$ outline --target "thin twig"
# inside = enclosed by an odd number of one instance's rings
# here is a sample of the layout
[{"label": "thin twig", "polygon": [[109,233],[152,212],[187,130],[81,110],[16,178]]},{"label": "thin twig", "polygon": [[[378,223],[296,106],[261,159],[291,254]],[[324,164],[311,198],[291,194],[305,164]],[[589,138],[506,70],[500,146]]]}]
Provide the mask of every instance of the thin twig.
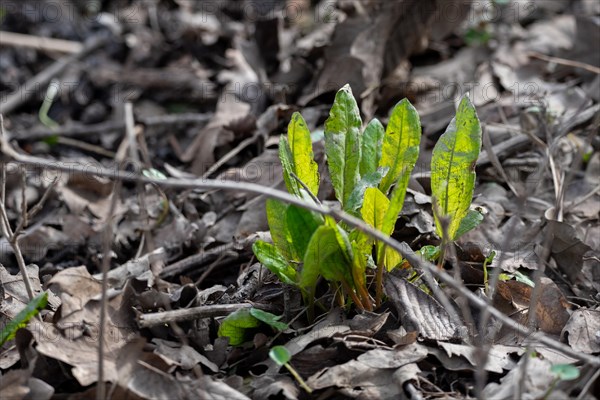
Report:
[{"label": "thin twig", "polygon": [[538,52],[531,51],[527,53],[529,56],[553,63],[569,66],[586,70],[595,74],[600,74],[600,68],[596,67],[596,66],[585,63],[567,59],[556,57],[548,56]]},{"label": "thin twig", "polygon": [[[18,242],[18,238],[20,231],[13,231],[5,208],[6,179],[5,163],[1,161],[0,165],[2,180],[0,183],[0,191],[2,199],[0,203],[0,230],[12,248],[16,258],[23,280],[26,291],[30,300],[33,300],[34,296],[33,287],[28,275],[25,262]],[[0,141],[4,141],[5,139],[4,123],[2,114],[0,114]],[[21,205],[24,216],[21,218],[27,220],[26,201],[26,196],[23,194],[22,205]],[[25,192],[25,187],[23,187],[23,193]]]},{"label": "thin twig", "polygon": [[82,43],[73,41],[37,36],[16,33],[5,31],[0,31],[0,45],[5,46],[12,46],[32,48],[39,50],[51,52],[70,53],[79,53],[83,47]]},{"label": "thin twig", "polygon": [[116,181],[114,185],[106,225],[104,229],[103,246],[102,271],[102,281],[101,304],[98,339],[98,376],[96,396],[97,400],[106,400],[106,389],[104,379],[104,336],[105,332],[107,307],[108,297],[107,293],[108,289],[108,272],[110,268],[110,256],[113,232],[112,228],[113,218],[122,184],[122,181]]},{"label": "thin twig", "polygon": [[254,135],[241,141],[236,147],[232,149],[211,166],[202,176],[202,178],[208,178],[215,172],[220,168],[252,143],[256,142],[258,135]]},{"label": "thin twig", "polygon": [[196,319],[219,317],[228,315],[238,310],[243,309],[257,308],[266,311],[278,311],[277,307],[269,304],[249,303],[239,303],[237,304],[223,304],[209,305],[152,313],[141,314],[139,317],[138,325],[142,328],[146,328],[163,324]]}]

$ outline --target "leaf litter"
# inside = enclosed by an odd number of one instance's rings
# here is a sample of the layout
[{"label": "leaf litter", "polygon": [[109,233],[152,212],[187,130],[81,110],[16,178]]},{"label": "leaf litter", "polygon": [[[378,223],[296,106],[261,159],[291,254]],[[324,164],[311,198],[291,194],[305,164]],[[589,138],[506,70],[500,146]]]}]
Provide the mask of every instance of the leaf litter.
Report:
[{"label": "leaf litter", "polygon": [[[592,39],[599,32],[596,2],[383,2],[360,1],[176,2],[102,2],[100,10],[50,2],[13,2],[2,8],[1,31],[24,33],[40,43],[36,48],[2,35],[0,91],[5,134],[17,151],[46,159],[48,164],[17,163],[2,142],[3,208],[12,230],[21,227],[16,244],[4,234],[0,239],[0,326],[4,329],[31,300],[19,264],[21,253],[34,294],[48,293],[48,306],[0,348],[0,393],[3,398],[90,398],[104,388],[98,380],[99,338],[103,340],[103,380],[108,398],[363,398],[597,398],[600,345],[600,217],[598,117],[600,54]],[[171,179],[211,178],[280,189],[298,182],[282,172],[277,151],[280,136],[294,120],[303,146],[310,140],[317,165],[294,171],[323,205],[338,207],[334,194],[340,178],[329,175],[324,149],[332,144],[331,128],[325,123],[334,94],[347,83],[353,88],[364,125],[375,116],[389,127],[392,106],[406,96],[416,108],[423,130],[419,156],[392,236],[418,250],[427,245],[439,245],[430,166],[433,146],[452,118],[462,96],[468,92],[482,124],[484,134],[471,209],[484,215],[481,225],[456,239],[455,250],[437,264],[512,320],[533,328],[528,334],[516,332],[486,310],[467,303],[463,293],[431,280],[426,269],[385,274],[385,301],[371,313],[343,303],[320,280],[315,285],[316,321],[306,321],[302,292],[276,278],[253,257],[252,246],[259,238],[267,244],[289,240],[269,233],[270,219],[287,219],[276,210],[269,216],[267,196],[211,189],[176,189],[156,183],[114,183],[116,174],[155,169]],[[71,57],[40,37],[60,38],[83,46],[90,37],[100,43],[58,69],[51,63]],[[60,129],[45,127],[36,115],[51,77],[59,78],[61,92],[48,113]],[[283,344],[291,356],[290,363],[314,392],[309,396],[289,372],[268,359],[269,348]],[[262,316],[245,325],[232,325],[239,345],[219,333],[224,321],[237,310]],[[127,134],[123,114],[124,101],[133,102],[135,126]],[[569,354],[535,340],[540,331],[570,348]],[[369,182],[353,181],[370,198],[386,172]],[[352,165],[353,153],[346,150],[350,175],[378,165]],[[102,336],[99,331],[104,289],[106,312]],[[46,12],[49,6],[63,7],[60,19]],[[498,279],[492,300],[486,279]],[[111,267],[103,289],[102,263]],[[458,18],[449,18],[449,4],[460,10]],[[367,263],[368,279],[374,282],[375,266]],[[103,169],[113,170],[112,176],[94,174]],[[352,202],[352,193],[345,191],[342,200]],[[497,254],[483,267],[492,250]],[[157,323],[142,325],[151,316]]]}]

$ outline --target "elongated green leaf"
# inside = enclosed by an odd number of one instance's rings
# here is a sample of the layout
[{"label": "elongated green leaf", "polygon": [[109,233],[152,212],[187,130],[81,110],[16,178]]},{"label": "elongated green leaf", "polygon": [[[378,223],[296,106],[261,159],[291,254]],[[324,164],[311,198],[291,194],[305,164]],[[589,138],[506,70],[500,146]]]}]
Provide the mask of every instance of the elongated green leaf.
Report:
[{"label": "elongated green leaf", "polygon": [[389,206],[385,214],[383,224],[381,230],[387,235],[392,235],[396,222],[401,211],[402,210],[408,184],[410,172],[404,171],[401,175],[392,193]]},{"label": "elongated green leaf", "polygon": [[281,217],[285,215],[288,205],[276,200],[271,199],[267,199],[266,204],[266,211],[269,228],[273,242],[283,257],[287,259],[291,259],[292,250],[291,249],[291,245],[288,240],[288,229],[285,223],[285,218]]},{"label": "elongated green leaf", "polygon": [[365,192],[367,188],[377,187],[388,170],[388,168],[379,167],[373,172],[371,172],[362,177],[355,187],[349,198],[346,209],[346,211],[355,216],[359,216],[359,211],[362,206]]},{"label": "elongated green leaf", "polygon": [[314,233],[323,222],[323,217],[305,209],[290,205],[286,211],[285,216],[284,216],[293,250],[292,259],[296,261],[302,261],[308,245]]},{"label": "elongated green leaf", "polygon": [[299,112],[295,112],[292,116],[291,120],[288,126],[288,141],[291,152],[293,163],[293,170],[296,176],[308,187],[312,194],[316,196],[319,188],[319,177],[317,164],[314,160],[314,157],[310,133],[305,121]]},{"label": "elongated green leaf", "polygon": [[382,152],[382,146],[385,129],[378,119],[374,119],[369,122],[363,133],[361,158],[360,163],[360,173],[361,177],[376,171],[380,161]]},{"label": "elongated green leaf", "polygon": [[280,138],[279,147],[279,155],[280,161],[282,165],[283,176],[288,192],[297,196],[300,197],[300,187],[301,187],[292,174],[294,173],[294,167],[293,156],[289,144],[288,140],[283,134]]},{"label": "elongated green leaf", "polygon": [[[389,236],[393,233],[396,222],[401,211],[402,210],[408,184],[410,173],[405,170],[403,170],[395,186],[387,209],[384,215],[381,230],[384,233]],[[395,250],[385,247],[385,251],[382,243],[378,243],[377,250],[378,261],[381,257],[385,257],[384,263],[387,269],[390,270],[398,264],[402,258]]]},{"label": "elongated green leaf", "polygon": [[[454,240],[462,220],[467,215],[473,194],[475,179],[475,164],[480,152],[481,144],[481,127],[474,107],[466,95],[462,98],[455,117],[450,123],[444,134],[440,137],[433,150],[431,165],[431,177],[432,197],[437,205],[437,209],[443,217],[448,217],[450,221],[448,231],[448,240]],[[434,213],[437,234],[441,237],[443,234],[438,215]]]},{"label": "elongated green leaf", "polygon": [[281,255],[277,248],[269,243],[259,240],[252,245],[254,254],[260,262],[283,282],[292,285],[297,285],[296,270],[290,265],[285,257]]},{"label": "elongated green leaf", "polygon": [[361,216],[364,221],[371,226],[379,230],[383,229],[384,218],[390,204],[390,200],[377,188],[367,188],[365,192],[363,205],[361,209]]},{"label": "elongated green leaf", "polygon": [[388,272],[389,271],[390,271],[399,265],[402,261],[402,257],[400,253],[398,253],[395,249],[386,246],[385,248],[384,255],[385,259],[384,260],[384,264]]},{"label": "elongated green leaf", "polygon": [[357,230],[350,233],[350,242],[351,242],[353,258],[352,263],[352,275],[355,287],[360,288],[366,288],[366,270],[368,263],[368,259],[372,251],[373,242],[372,239],[362,232]]},{"label": "elongated green leaf", "polygon": [[484,218],[482,213],[476,210],[469,210],[466,215],[461,221],[459,226],[455,234],[455,239],[457,239],[464,234],[468,232],[476,227],[482,222]]},{"label": "elongated green leaf", "polygon": [[322,275],[325,279],[337,281],[344,279],[348,280],[351,275],[348,260],[348,255],[343,253],[347,250],[339,244],[336,229],[328,225],[322,225],[316,230],[311,239],[304,258],[304,265],[301,273],[300,282],[300,287],[304,290],[307,297],[314,296],[314,291],[319,275]]},{"label": "elongated green leaf", "polygon": [[32,299],[14,318],[14,319],[7,324],[0,333],[0,347],[7,341],[13,339],[18,329],[26,327],[30,319],[37,315],[39,311],[45,308],[47,304],[47,293],[45,292]]},{"label": "elongated green leaf", "polygon": [[258,319],[251,315],[249,308],[242,308],[232,313],[222,320],[218,332],[218,337],[229,337],[229,345],[236,346],[242,344],[246,339],[246,330],[250,328],[254,328],[259,326],[260,322]]},{"label": "elongated green leaf", "polygon": [[400,180],[408,179],[418,158],[421,135],[421,127],[419,117],[416,110],[407,99],[403,99],[393,108],[390,118],[383,140],[381,158],[379,162],[379,166],[388,167],[389,171],[380,183],[380,188],[383,193],[387,194],[391,186]]},{"label": "elongated green leaf", "polygon": [[325,123],[325,147],[329,170],[336,197],[344,208],[360,177],[361,141],[360,129],[362,122],[356,101],[349,86],[345,85],[337,93],[328,118]]},{"label": "elongated green leaf", "polygon": [[268,312],[254,308],[250,308],[250,314],[254,317],[268,325],[280,331],[284,331],[288,328],[288,324],[279,321],[283,316],[278,316]]}]

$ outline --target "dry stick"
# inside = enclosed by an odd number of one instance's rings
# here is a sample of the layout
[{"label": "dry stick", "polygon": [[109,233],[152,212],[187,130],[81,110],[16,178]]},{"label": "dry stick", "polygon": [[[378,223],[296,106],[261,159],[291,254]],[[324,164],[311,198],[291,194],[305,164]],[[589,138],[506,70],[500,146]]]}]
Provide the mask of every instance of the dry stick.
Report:
[{"label": "dry stick", "polygon": [[586,396],[587,393],[590,389],[592,385],[597,380],[600,375],[600,368],[593,373],[591,377],[586,383],[582,389],[581,392],[576,399],[577,400],[582,400],[587,397]]},{"label": "dry stick", "polygon": [[[18,266],[21,273],[27,294],[30,301],[34,298],[33,288],[26,269],[26,265],[18,242],[18,237],[21,232],[22,226],[23,225],[19,224],[19,230],[15,231],[12,230],[5,206],[6,180],[6,176],[5,163],[1,161],[0,165],[2,180],[0,183],[2,202],[0,202],[0,230],[14,251]],[[5,140],[5,137],[3,116],[0,113],[0,140]],[[27,220],[26,199],[24,199],[21,205],[25,217],[22,219]],[[24,194],[25,188],[24,187],[23,192]]]},{"label": "dry stick", "polygon": [[498,172],[505,181],[509,188],[516,197],[520,197],[520,195],[506,173],[496,154],[494,153],[493,148],[489,134],[487,130],[483,126],[483,146],[486,151],[490,161],[493,166]]},{"label": "dry stick", "polygon": [[40,87],[44,87],[50,80],[60,73],[68,66],[102,45],[106,40],[106,36],[94,36],[88,40],[80,51],[75,54],[63,57],[56,61],[45,69],[30,79],[22,86],[12,93],[8,95],[4,101],[0,102],[0,113],[7,114],[11,112],[25,102],[38,91]]},{"label": "dry stick", "polygon": [[238,310],[243,309],[257,308],[266,311],[277,311],[277,307],[269,304],[249,303],[239,303],[237,304],[226,304],[208,305],[182,309],[153,313],[148,313],[140,315],[138,325],[142,328],[147,328],[168,323],[171,324],[174,322],[223,316],[228,315]]},{"label": "dry stick", "polygon": [[567,66],[583,69],[596,74],[600,74],[600,68],[596,67],[596,66],[585,63],[567,59],[556,57],[548,56],[538,52],[531,51],[527,53],[529,56],[550,62]]},{"label": "dry stick", "polygon": [[[79,149],[97,154],[111,159],[115,157],[115,153],[100,146],[95,145],[79,140],[67,137],[58,136],[57,143],[66,146],[74,147]],[[56,134],[60,134],[60,131],[57,130]]]},{"label": "dry stick", "polygon": [[255,134],[253,137],[247,138],[241,142],[234,148],[222,157],[209,168],[202,176],[202,178],[208,178],[215,172],[244,149],[251,144],[255,142],[259,136]]},{"label": "dry stick", "polygon": [[[338,218],[349,225],[364,232],[374,239],[379,240],[400,253],[413,266],[430,273],[465,297],[475,306],[480,309],[486,309],[504,325],[518,333],[525,335],[529,335],[548,347],[596,367],[600,367],[600,358],[575,351],[567,345],[551,338],[540,332],[532,332],[529,328],[518,323],[470,291],[462,282],[458,282],[450,275],[415,254],[408,244],[402,243],[367,225],[363,221],[344,212],[336,210],[324,205],[319,205],[305,201],[288,193],[257,184],[222,180],[182,179],[155,179],[133,174],[127,171],[99,168],[94,170],[94,175],[114,179],[136,182],[153,183],[161,186],[184,189],[192,189],[209,190],[214,189],[242,191],[251,193],[262,194],[274,199],[312,211]],[[53,161],[18,153],[11,146],[3,137],[0,141],[0,148],[3,153],[18,163],[62,171],[89,174],[90,170],[84,165],[65,165]]]},{"label": "dry stick", "polygon": [[[106,389],[103,377],[104,375],[103,365],[104,361],[104,336],[106,321],[106,313],[108,298],[107,299],[108,281],[108,272],[110,268],[110,254],[112,239],[112,220],[123,181],[118,180],[114,186],[108,216],[104,233],[103,248],[102,271],[102,282],[101,305],[99,331],[98,362],[98,378],[96,395],[98,400],[104,400],[106,397]],[[134,161],[136,166],[140,165],[135,150],[135,139],[132,138],[133,132],[133,115],[131,103],[127,102],[125,105],[125,113],[126,139],[129,143],[130,155]],[[124,160],[116,160],[120,162]]]},{"label": "dry stick", "polygon": [[107,295],[108,285],[108,272],[110,268],[110,253],[113,233],[112,230],[112,223],[117,201],[121,191],[122,181],[119,180],[114,183],[112,198],[110,204],[106,225],[104,229],[102,268],[101,305],[99,326],[98,365],[98,375],[96,395],[97,400],[106,400],[106,389],[104,379],[104,338],[108,297]]},{"label": "dry stick", "polygon": [[9,46],[26,47],[44,51],[66,53],[77,53],[82,50],[83,46],[80,42],[36,36],[4,31],[0,31],[0,45]]}]

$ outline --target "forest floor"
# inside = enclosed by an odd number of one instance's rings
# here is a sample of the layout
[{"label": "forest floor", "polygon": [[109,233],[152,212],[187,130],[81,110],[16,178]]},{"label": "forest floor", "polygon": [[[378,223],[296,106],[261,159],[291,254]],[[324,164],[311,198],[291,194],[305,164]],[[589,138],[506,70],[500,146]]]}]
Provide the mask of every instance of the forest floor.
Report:
[{"label": "forest floor", "polygon": [[[2,0],[0,7],[0,113],[3,119],[0,152],[0,325],[4,342],[0,348],[0,399],[296,399],[435,399],[439,398],[524,399],[597,399],[600,388],[600,4],[597,0],[488,1],[183,0]],[[376,270],[366,267],[366,288],[376,307],[358,307],[350,288],[320,278],[310,301],[316,305],[312,316],[306,293],[293,282],[284,283],[255,258],[253,244],[276,241],[274,226],[288,217],[266,214],[267,198],[289,199],[277,148],[295,111],[300,112],[311,132],[312,146],[321,181],[315,200],[297,198],[340,216],[324,140],[324,126],[337,91],[348,83],[355,96],[365,125],[375,116],[387,126],[393,106],[406,97],[418,112],[422,129],[420,152],[392,238],[405,260],[384,276],[384,301],[376,302]],[[432,205],[432,148],[453,119],[460,99],[467,93],[482,127],[482,148],[475,165],[476,179],[471,208],[484,216],[480,225],[449,244],[437,267],[415,254],[442,245]],[[307,235],[304,226],[291,234],[298,241]],[[291,370],[275,362],[288,357]],[[301,262],[285,266],[300,271]]]}]

